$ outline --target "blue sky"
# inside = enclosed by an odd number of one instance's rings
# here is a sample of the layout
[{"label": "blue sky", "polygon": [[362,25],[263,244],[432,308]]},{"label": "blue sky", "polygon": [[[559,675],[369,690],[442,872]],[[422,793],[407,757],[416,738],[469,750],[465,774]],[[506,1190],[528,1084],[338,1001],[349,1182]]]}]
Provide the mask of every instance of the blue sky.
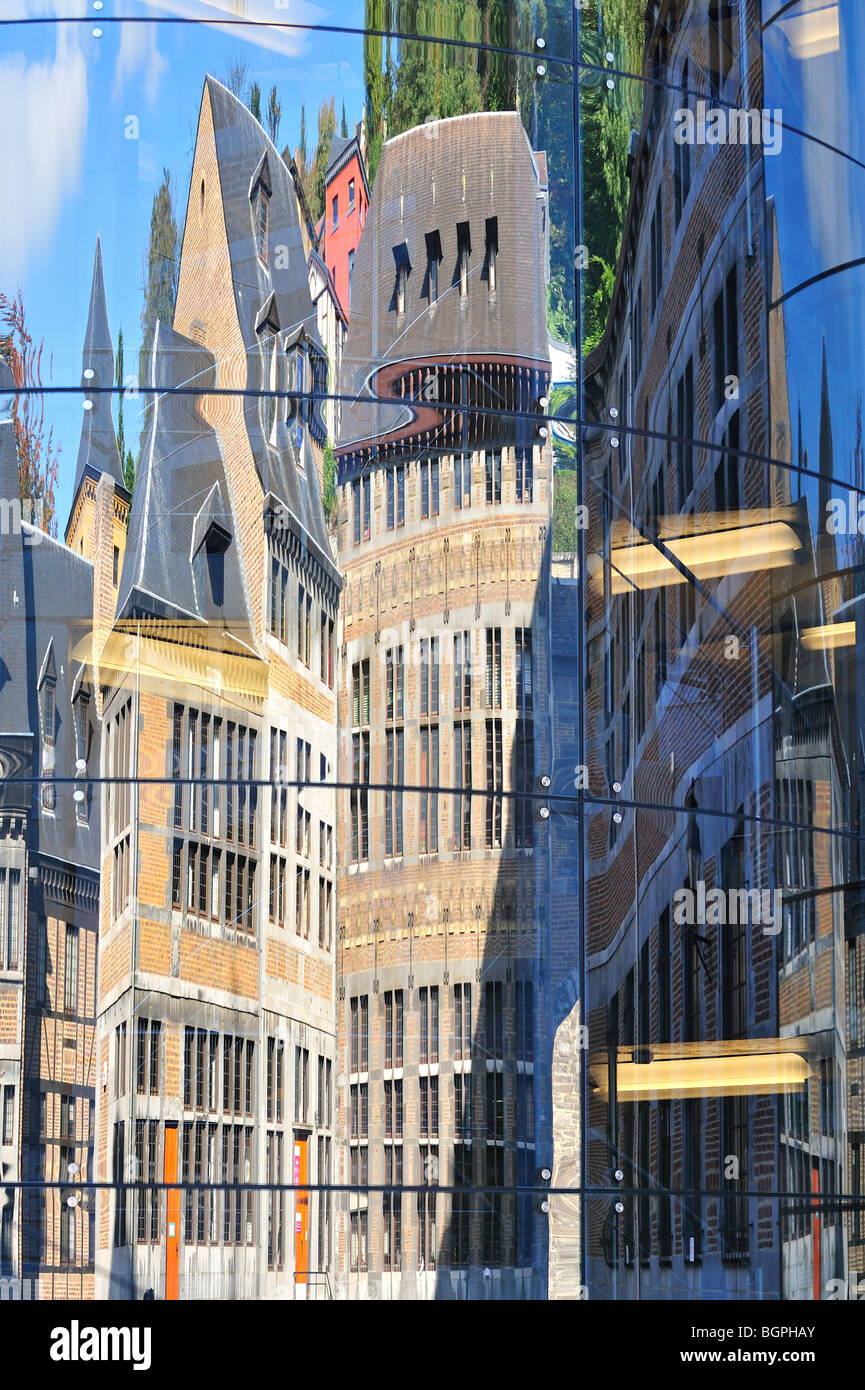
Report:
[{"label": "blue sky", "polygon": [[[101,15],[83,0],[4,0],[4,14],[92,14],[93,23],[25,23],[0,26],[0,85],[8,108],[16,112],[15,138],[0,142],[0,189],[17,191],[5,203],[0,249],[0,288],[11,295],[20,285],[31,335],[44,341],[43,379],[46,384],[78,386],[96,235],[101,232],[109,316],[113,339],[123,329],[127,375],[136,372],[144,265],[153,199],[165,166],[170,170],[178,219],[182,223],[203,79],[207,71],[221,78],[231,57],[243,57],[265,98],[274,82],[283,107],[278,146],[299,142],[301,101],[306,104],[308,145],[314,151],[317,110],[322,99],[335,95],[338,120],[343,98],[349,125],[360,119],[363,100],[361,35],[280,31],[233,26],[228,33],[209,23],[105,23],[109,10],[129,14],[190,11],[188,0],[158,0],[153,4],[104,1]],[[62,448],[57,505],[61,535],[70,503],[82,413],[80,396],[46,396],[46,418]],[[279,17],[300,22],[361,25],[363,4],[359,1],[332,9],[292,3]],[[127,437],[137,442],[136,402],[125,406]],[[136,117],[138,139],[126,138],[136,125],[127,118]],[[228,0],[210,0],[226,9]]]}]

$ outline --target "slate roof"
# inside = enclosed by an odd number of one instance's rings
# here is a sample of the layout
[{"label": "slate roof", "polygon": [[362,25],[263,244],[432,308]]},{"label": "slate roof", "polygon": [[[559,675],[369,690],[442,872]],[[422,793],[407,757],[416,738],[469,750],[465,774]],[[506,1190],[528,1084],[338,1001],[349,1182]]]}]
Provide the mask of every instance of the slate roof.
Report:
[{"label": "slate roof", "polygon": [[[365,394],[382,364],[435,357],[448,359],[526,358],[545,364],[549,359],[544,272],[544,194],[527,135],[516,112],[475,113],[427,123],[385,142],[354,267],[351,321],[342,362],[339,391],[352,396]],[[342,449],[407,426],[412,414],[410,407],[344,407],[338,445]],[[497,290],[490,296],[485,275],[486,220],[497,218]],[[469,225],[470,247],[468,297],[461,301],[458,288],[458,224]],[[431,313],[428,295],[428,235],[439,235],[438,298]],[[398,261],[407,258],[406,314],[397,316],[395,290]]]},{"label": "slate roof", "polygon": [[325,175],[326,182],[328,181],[340,159],[348,150],[357,137],[353,135],[344,137],[336,131],[332,138]]},{"label": "slate roof", "polygon": [[[97,237],[87,326],[82,357],[81,385],[92,405],[91,409],[83,411],[83,416],[73,496],[77,495],[88,467],[98,473],[107,473],[126,493],[121,463],[112,416],[112,396],[109,389],[103,392],[93,388],[113,388],[115,375],[115,359],[108,318],[104,284],[101,239]],[[94,372],[92,377],[85,376],[88,371]]]},{"label": "slate roof", "polygon": [[[210,75],[204,80],[212,108],[223,207],[238,320],[247,351],[247,387],[254,391],[264,389],[266,369],[255,323],[269,298],[281,333],[287,337],[301,326],[321,358],[327,357],[318,333],[315,311],[310,297],[307,263],[292,175],[270,138],[242,102]],[[307,535],[335,576],[317,471],[305,430],[303,468],[298,468],[298,454],[291,429],[280,431],[277,451],[267,445],[263,428],[264,402],[252,396],[246,399],[245,415],[252,451],[265,494],[271,494],[282,502]],[[266,181],[271,191],[268,240],[270,251],[266,267],[257,253],[251,197],[256,179],[266,170]]]},{"label": "slate roof", "polygon": [[[0,807],[30,813],[29,847],[59,860],[96,869],[99,862],[98,782],[94,784],[88,824],[77,821],[71,784],[57,785],[55,813],[40,811],[38,784],[17,785],[6,778],[39,777],[42,742],[38,694],[40,678],[49,673],[54,679],[54,778],[74,777],[77,748],[71,697],[89,646],[92,618],[93,571],[90,562],[27,523],[0,527]],[[8,417],[0,421],[0,496],[7,499],[19,495],[13,421]],[[98,725],[91,705],[88,769],[97,775],[99,764]],[[0,362],[0,398],[11,384],[7,366]]]},{"label": "slate roof", "polygon": [[[149,384],[155,392],[132,501],[127,542],[117,601],[118,620],[142,615],[199,622],[221,632],[226,629],[254,651],[253,624],[224,462],[216,434],[200,413],[196,395],[176,393],[172,388],[196,384],[203,392],[216,386],[215,358],[203,347],[160,322],[156,326],[149,362]],[[214,567],[221,573],[217,583]]]}]

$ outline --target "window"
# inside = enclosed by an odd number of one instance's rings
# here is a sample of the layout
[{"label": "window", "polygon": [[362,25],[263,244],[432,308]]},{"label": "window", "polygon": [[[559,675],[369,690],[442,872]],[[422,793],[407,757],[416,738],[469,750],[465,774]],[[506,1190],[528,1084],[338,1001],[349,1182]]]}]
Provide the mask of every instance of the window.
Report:
[{"label": "window", "polygon": [[335,623],[333,618],[329,617],[325,610],[320,610],[320,680],[332,690],[334,682],[334,657]]},{"label": "window", "polygon": [[739,0],[711,0],[708,15],[709,43],[708,41],[710,75],[716,87],[720,91],[732,67],[737,46],[736,33]]},{"label": "window", "polygon": [[486,703],[488,708],[500,708],[502,703],[502,640],[500,628],[487,628],[485,633],[486,645],[486,676],[485,681]]},{"label": "window", "polygon": [[388,857],[401,855],[403,851],[403,794],[401,788],[404,781],[404,729],[386,729],[386,780],[389,789],[385,793],[385,855]]},{"label": "window", "polygon": [[726,379],[732,376],[738,378],[739,370],[739,353],[737,273],[735,264],[728,273],[724,286],[715,299],[712,318],[713,330],[713,408],[716,415],[723,406],[726,398]]},{"label": "window", "polygon": [[268,241],[270,193],[260,180],[253,195],[254,219],[256,247],[259,258],[266,266],[268,262]]},{"label": "window", "polygon": [[490,296],[495,295],[497,286],[498,225],[497,218],[486,218],[485,229],[485,263],[488,286]]},{"label": "window", "polygon": [[350,1228],[350,1272],[366,1272],[367,1264],[368,1210],[351,1211],[349,1220]]},{"label": "window", "polygon": [[716,467],[714,479],[714,494],[715,510],[720,514],[737,512],[740,506],[739,457],[740,435],[740,416],[737,410],[731,417],[722,438],[724,450]]},{"label": "window", "polygon": [[439,1092],[438,1087],[439,1079],[437,1075],[419,1077],[419,1133],[422,1138],[431,1138],[435,1140],[438,1136]]},{"label": "window", "polygon": [[67,1013],[75,1014],[78,1010],[79,988],[79,927],[66,923],[65,934],[64,982],[64,1008]]},{"label": "window", "polygon": [[407,265],[403,263],[398,266],[397,271],[396,294],[396,306],[397,314],[401,316],[405,314],[406,305]]},{"label": "window", "polygon": [[385,1026],[384,1035],[384,1065],[386,1069],[403,1066],[403,1041],[404,1019],[403,991],[399,990],[394,992],[386,991],[384,997]]},{"label": "window", "polygon": [[390,1189],[382,1194],[383,1217],[382,1258],[384,1271],[399,1271],[402,1267],[402,1194],[400,1190],[403,1180],[403,1150],[401,1145],[386,1145],[384,1150],[385,1160],[385,1182]]},{"label": "window", "polygon": [[471,635],[469,629],[454,633],[454,711],[468,711],[471,707]]},{"label": "window", "polygon": [[439,459],[429,459],[420,461],[421,503],[421,518],[424,519],[439,515]]},{"label": "window", "polygon": [[502,503],[502,459],[500,450],[494,451],[488,450],[485,454],[486,500],[488,504]]},{"label": "window", "polygon": [[309,1051],[305,1048],[295,1047],[295,1120],[307,1123],[309,1110]]},{"label": "window", "polygon": [[[368,786],[370,778],[370,733],[368,728],[355,728],[352,737],[352,786],[350,794],[351,836],[351,860],[356,863],[369,860],[369,795]],[[352,705],[354,726],[368,725],[370,716],[370,661],[366,659],[352,667]]]},{"label": "window", "polygon": [[352,1072],[364,1071],[368,1070],[369,1052],[369,1003],[367,995],[351,997],[349,1010],[350,1018],[350,1068]]},{"label": "window", "polygon": [[405,463],[398,463],[388,470],[386,477],[387,497],[387,529],[391,530],[405,525]]},{"label": "window", "polygon": [[275,556],[271,556],[271,573],[269,615],[269,631],[285,646],[287,639],[287,604],[288,570]]},{"label": "window", "polygon": [[502,798],[500,794],[504,788],[502,724],[501,719],[487,719],[486,724],[486,786],[488,794],[486,798],[486,848],[501,848],[502,840]]},{"label": "window", "polygon": [[116,588],[118,584],[119,574],[119,548],[115,546],[113,548],[113,586]]},{"label": "window", "polygon": [[338,218],[338,195],[334,195],[332,199],[332,231],[335,231],[338,227],[339,223]]},{"label": "window", "polygon": [[520,502],[531,503],[533,499],[533,474],[534,452],[532,445],[515,447],[515,482],[516,500]]},{"label": "window", "polygon": [[453,988],[454,1010],[454,1058],[470,1060],[472,1048],[472,1017],[471,984],[455,984]]},{"label": "window", "polygon": [[[533,659],[531,630],[518,628],[515,632],[516,700],[517,718],[515,730],[515,767],[514,771],[516,790],[533,792],[535,779],[534,727],[533,712]],[[534,844],[534,802],[527,797],[518,797],[515,803],[515,846],[526,848]]]},{"label": "window", "polygon": [[678,507],[683,508],[693,489],[694,484],[693,467],[693,448],[692,439],[695,433],[694,410],[694,359],[690,359],[677,385],[676,396],[676,466]]},{"label": "window", "polygon": [[454,504],[457,509],[469,508],[471,504],[471,483],[472,471],[470,454],[460,452],[454,455]]},{"label": "window", "polygon": [[348,211],[350,212],[354,209],[355,203],[355,180],[351,178],[348,184]]},{"label": "window", "polygon": [[438,851],[438,795],[439,773],[439,730],[437,724],[420,726],[420,752],[419,785],[429,790],[420,792],[419,819],[419,854],[434,853]]},{"label": "window", "polygon": [[420,1035],[420,1046],[419,1059],[421,1063],[434,1063],[438,1061],[439,1051],[439,992],[437,986],[419,988]]},{"label": "window", "polygon": [[7,1145],[13,1144],[15,1139],[14,1121],[15,1109],[15,1088],[11,1086],[5,1086],[0,1089],[0,1102],[2,1102],[2,1113],[0,1113],[0,1143]]},{"label": "window", "polygon": [[298,585],[297,633],[297,648],[298,660],[308,667],[310,666],[311,656],[312,598],[306,591],[303,585]]},{"label": "window", "polygon": [[[674,140],[674,216],[675,226],[678,227],[690,189],[691,179],[691,155],[690,146],[686,143],[680,144]],[[689,83],[689,66],[686,61],[683,66],[681,86],[683,93],[683,102],[688,102],[687,91]]]},{"label": "window", "polygon": [[438,269],[442,256],[440,233],[436,230],[425,234],[427,262],[427,295],[430,308],[436,303],[438,296]]},{"label": "window", "polygon": [[354,275],[355,254],[354,250],[349,250],[348,255],[348,294],[347,310],[350,314],[351,307],[352,289],[353,273]]},{"label": "window", "polygon": [[458,281],[460,298],[464,301],[467,296],[467,286],[469,271],[469,262],[471,251],[470,229],[468,222],[457,223],[458,267]]},{"label": "window", "polygon": [[[161,1088],[161,1022],[139,1017],[136,1026],[136,1090],[138,1094],[160,1094]],[[124,1026],[124,1046],[125,1044],[125,1024]]]},{"label": "window", "polygon": [[0,868],[0,970],[15,971],[20,968],[21,916],[22,907],[21,898],[21,870],[17,868]]},{"label": "window", "polygon": [[[417,1195],[418,1229],[418,1271],[435,1270],[437,1255],[436,1206],[436,1196],[434,1191],[421,1191]],[[422,1144],[419,1148],[419,1181],[432,1188],[438,1183],[438,1153],[437,1148]]]},{"label": "window", "polygon": [[430,638],[421,638],[420,645],[420,715],[436,715],[439,711],[439,698],[440,640],[437,636]]},{"label": "window", "polygon": [[469,720],[455,722],[453,727],[454,749],[454,784],[463,794],[454,795],[453,814],[454,850],[467,850],[471,849],[472,766],[471,724]]},{"label": "window", "polygon": [[655,312],[660,295],[663,281],[663,214],[661,188],[659,188],[656,195],[655,207],[650,226],[650,269],[651,313]]},{"label": "window", "polygon": [[636,384],[641,373],[643,348],[643,325],[642,320],[643,302],[642,283],[637,288],[634,299],[631,329],[632,334],[631,351],[633,385],[636,389]]}]

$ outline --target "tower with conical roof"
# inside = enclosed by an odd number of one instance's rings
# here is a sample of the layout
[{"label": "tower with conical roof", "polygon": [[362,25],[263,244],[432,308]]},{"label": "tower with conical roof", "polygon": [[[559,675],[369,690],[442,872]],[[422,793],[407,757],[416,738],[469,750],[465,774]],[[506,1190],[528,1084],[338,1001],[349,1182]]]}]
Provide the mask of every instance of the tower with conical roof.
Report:
[{"label": "tower with conical roof", "polygon": [[106,477],[113,486],[112,507],[112,545],[117,551],[116,561],[112,558],[112,577],[120,572],[125,542],[130,496],[125,484],[112,415],[112,388],[114,384],[114,353],[108,317],[104,283],[101,238],[97,236],[88,318],[82,357],[83,418],[72,503],[65,534],[66,545],[91,559],[95,556],[97,527],[96,490],[101,478]]}]

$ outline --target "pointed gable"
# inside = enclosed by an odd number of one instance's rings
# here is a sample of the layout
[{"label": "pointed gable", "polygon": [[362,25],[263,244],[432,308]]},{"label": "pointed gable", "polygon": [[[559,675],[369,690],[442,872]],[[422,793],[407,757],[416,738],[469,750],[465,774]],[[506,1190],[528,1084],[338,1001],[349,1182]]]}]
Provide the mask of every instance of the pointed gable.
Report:
[{"label": "pointed gable", "polygon": [[209,351],[160,322],[156,326],[150,360],[150,385],[155,393],[130,515],[129,536],[118,595],[117,616],[120,620],[139,614],[219,623],[252,647],[252,619],[225,470],[217,435],[201,414],[196,396],[176,390],[194,380],[204,393],[215,383],[215,361]]},{"label": "pointed gable", "polygon": [[82,357],[83,419],[76,471],[74,496],[80,491],[86,469],[107,474],[125,491],[123,474],[112,415],[112,394],[115,372],[114,354],[108,318],[104,284],[101,239],[97,238],[87,326]]}]

